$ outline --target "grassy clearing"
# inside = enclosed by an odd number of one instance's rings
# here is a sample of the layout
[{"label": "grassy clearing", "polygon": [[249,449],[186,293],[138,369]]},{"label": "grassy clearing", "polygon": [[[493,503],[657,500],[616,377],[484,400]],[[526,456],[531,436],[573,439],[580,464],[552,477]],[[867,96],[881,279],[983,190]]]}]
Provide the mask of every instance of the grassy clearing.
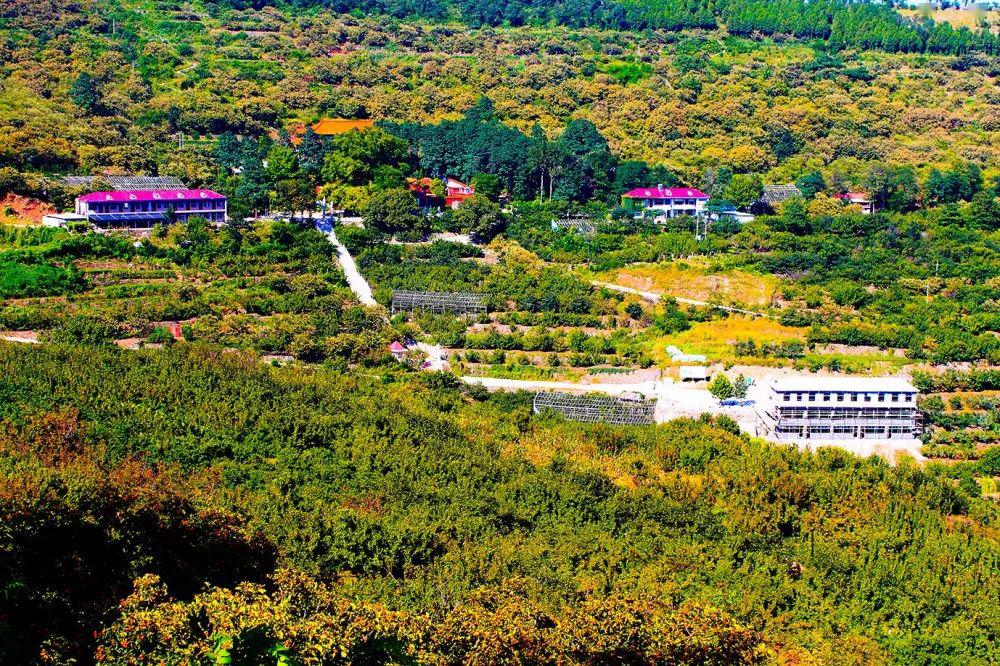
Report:
[{"label": "grassy clearing", "polygon": [[949,8],[950,9],[920,10],[900,9],[900,13],[909,18],[921,18],[927,15],[937,23],[947,22],[956,28],[966,27],[972,30],[977,29],[984,18],[989,21],[993,32],[997,33],[997,26],[1000,21],[1000,11],[965,10]]},{"label": "grassy clearing", "polygon": [[677,262],[652,265],[635,265],[598,274],[596,279],[646,291],[661,293],[666,295],[729,305],[730,304],[760,306],[769,304],[780,283],[777,277],[736,270],[714,273],[695,262]]},{"label": "grassy clearing", "polygon": [[736,359],[732,345],[738,339],[753,339],[759,343],[768,342],[778,343],[795,340],[804,342],[807,329],[785,326],[770,319],[733,316],[725,319],[696,323],[687,331],[677,334],[651,338],[649,347],[646,351],[658,365],[668,365],[672,362],[665,350],[666,346],[673,344],[687,353],[704,354],[714,361],[732,361]]}]

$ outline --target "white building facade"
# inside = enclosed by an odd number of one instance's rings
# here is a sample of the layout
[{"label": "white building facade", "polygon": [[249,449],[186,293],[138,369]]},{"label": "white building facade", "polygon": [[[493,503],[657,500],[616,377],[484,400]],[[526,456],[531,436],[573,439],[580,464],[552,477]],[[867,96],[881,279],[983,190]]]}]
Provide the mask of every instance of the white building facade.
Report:
[{"label": "white building facade", "polygon": [[709,199],[708,195],[696,189],[679,187],[673,188],[665,188],[661,186],[650,188],[636,188],[623,195],[623,205],[632,209],[642,209],[662,212],[667,217],[675,217],[683,215],[688,215],[694,217],[703,217],[706,213],[706,204]]},{"label": "white building facade", "polygon": [[907,381],[899,378],[839,377],[806,376],[779,379],[773,384],[769,416],[773,423],[773,433],[776,440],[817,440],[833,442],[845,440],[916,440],[922,432],[920,414],[917,405],[917,389]]}]

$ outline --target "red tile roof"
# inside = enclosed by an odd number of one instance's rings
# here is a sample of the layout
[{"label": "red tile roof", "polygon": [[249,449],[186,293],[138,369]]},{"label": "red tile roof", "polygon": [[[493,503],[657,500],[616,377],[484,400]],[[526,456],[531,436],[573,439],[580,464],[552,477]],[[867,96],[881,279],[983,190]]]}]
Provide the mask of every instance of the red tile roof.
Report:
[{"label": "red tile roof", "polygon": [[375,121],[368,119],[355,120],[347,119],[335,119],[325,118],[315,124],[312,128],[316,134],[324,136],[338,135],[355,129],[360,130],[364,130],[372,127]]}]

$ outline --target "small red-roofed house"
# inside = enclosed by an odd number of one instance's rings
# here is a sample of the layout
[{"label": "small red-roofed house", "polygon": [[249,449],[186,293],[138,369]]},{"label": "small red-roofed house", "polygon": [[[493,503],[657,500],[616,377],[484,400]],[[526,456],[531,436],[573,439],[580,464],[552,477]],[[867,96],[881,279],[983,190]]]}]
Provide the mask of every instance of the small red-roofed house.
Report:
[{"label": "small red-roofed house", "polygon": [[472,196],[475,192],[474,188],[456,179],[450,177],[445,179],[446,189],[445,205],[450,208],[455,209],[466,199]]},{"label": "small red-roofed house", "polygon": [[874,203],[869,195],[863,192],[847,192],[834,195],[836,198],[849,205],[856,205],[860,207],[862,214],[869,215],[875,212]]}]

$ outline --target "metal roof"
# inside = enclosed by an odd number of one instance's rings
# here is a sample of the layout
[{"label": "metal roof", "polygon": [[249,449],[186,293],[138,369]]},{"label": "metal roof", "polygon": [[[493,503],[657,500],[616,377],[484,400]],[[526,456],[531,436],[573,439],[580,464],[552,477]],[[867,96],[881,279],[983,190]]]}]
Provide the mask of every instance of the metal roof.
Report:
[{"label": "metal roof", "polygon": [[[186,184],[178,178],[171,176],[141,176],[128,175],[124,176],[100,176],[101,179],[109,183],[114,190],[151,190],[174,189],[186,189]],[[67,176],[62,179],[63,184],[71,186],[90,186],[99,178],[96,176]]]},{"label": "metal roof", "polygon": [[785,184],[781,185],[764,185],[760,201],[767,204],[771,204],[780,203],[794,197],[801,197],[802,193],[796,185],[792,184]]}]

